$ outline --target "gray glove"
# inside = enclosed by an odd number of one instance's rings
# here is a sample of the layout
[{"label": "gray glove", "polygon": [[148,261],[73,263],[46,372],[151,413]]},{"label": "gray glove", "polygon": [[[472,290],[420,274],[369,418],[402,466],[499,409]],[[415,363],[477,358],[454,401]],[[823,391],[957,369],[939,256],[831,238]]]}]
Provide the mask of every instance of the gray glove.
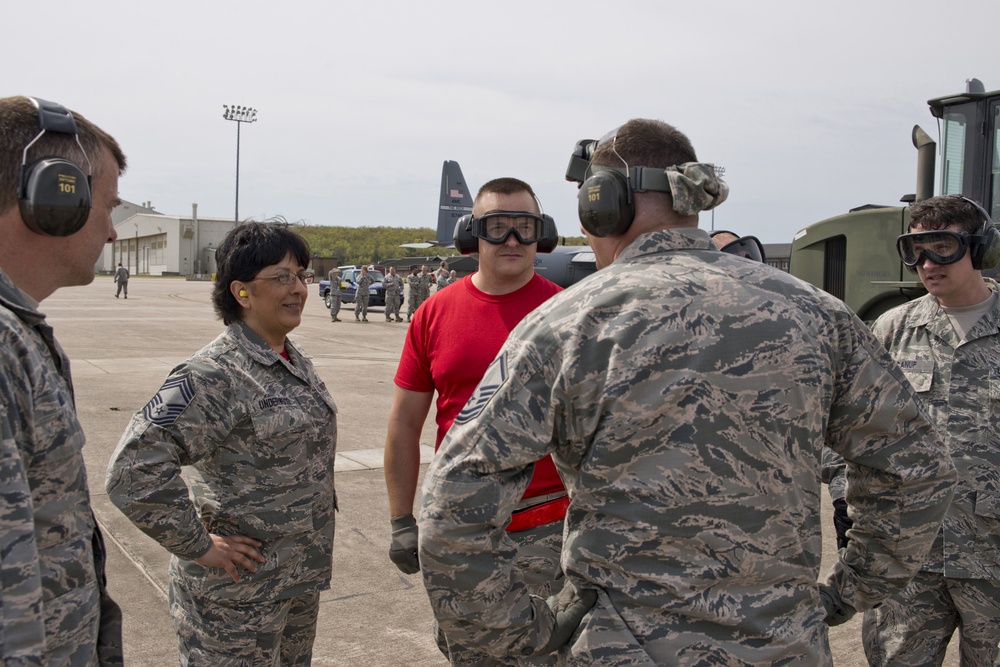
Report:
[{"label": "gray glove", "polygon": [[597,591],[593,589],[577,589],[570,580],[567,580],[560,592],[548,598],[546,603],[555,616],[554,625],[550,639],[545,645],[538,648],[532,655],[543,655],[553,652],[566,644],[570,640],[585,616],[596,603],[598,598]]},{"label": "gray glove", "polygon": [[420,570],[417,552],[418,538],[418,529],[415,518],[411,513],[406,516],[391,518],[392,536],[389,552],[389,556],[393,563],[405,574],[414,574]]},{"label": "gray glove", "polygon": [[842,601],[836,589],[825,584],[819,584],[820,597],[826,611],[826,616],[825,621],[829,627],[836,626],[846,622],[854,616],[856,611],[853,607]]}]

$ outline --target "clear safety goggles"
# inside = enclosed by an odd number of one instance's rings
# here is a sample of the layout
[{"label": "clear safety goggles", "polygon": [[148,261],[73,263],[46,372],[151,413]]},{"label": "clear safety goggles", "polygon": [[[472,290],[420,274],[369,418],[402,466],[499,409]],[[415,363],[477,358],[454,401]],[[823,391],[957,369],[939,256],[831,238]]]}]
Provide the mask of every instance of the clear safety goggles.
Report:
[{"label": "clear safety goggles", "polygon": [[527,245],[536,243],[542,235],[544,221],[541,216],[523,211],[493,211],[472,220],[472,235],[497,245],[505,243],[512,233],[520,244]]},{"label": "clear safety goggles", "polygon": [[947,230],[934,230],[923,232],[909,233],[899,236],[896,243],[897,251],[903,263],[909,267],[914,267],[922,263],[926,258],[937,264],[944,265],[954,263],[962,259],[965,255],[970,243],[975,238],[966,233],[959,233]]}]

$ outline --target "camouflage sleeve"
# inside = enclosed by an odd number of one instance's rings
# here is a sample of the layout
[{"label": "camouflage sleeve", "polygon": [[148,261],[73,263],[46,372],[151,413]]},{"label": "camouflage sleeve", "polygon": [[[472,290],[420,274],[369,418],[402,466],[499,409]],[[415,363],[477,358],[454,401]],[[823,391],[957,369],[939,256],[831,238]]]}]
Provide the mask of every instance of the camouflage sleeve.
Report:
[{"label": "camouflage sleeve", "polygon": [[834,582],[843,600],[860,610],[868,609],[903,587],[919,569],[929,551],[951,499],[957,475],[946,449],[911,387],[889,355],[856,317],[847,344],[852,351],[838,374],[827,436],[827,445],[846,461],[846,496],[854,523],[850,541],[829,581]]},{"label": "camouflage sleeve", "polygon": [[38,553],[34,530],[31,493],[22,456],[14,436],[14,430],[9,421],[12,403],[4,387],[0,387],[0,487],[2,506],[0,512],[0,632],[0,660],[3,664],[30,665],[43,665],[46,642],[42,610],[43,595]]},{"label": "camouflage sleeve", "polygon": [[550,640],[555,618],[543,599],[528,594],[520,572],[512,566],[517,549],[504,530],[531,477],[534,462],[551,451],[553,425],[560,402],[555,385],[560,356],[552,337],[510,338],[453,425],[425,477],[420,518],[420,559],[422,576],[439,626],[446,635],[495,655],[527,655]]},{"label": "camouflage sleeve", "polygon": [[222,441],[240,412],[229,400],[236,393],[227,389],[228,379],[224,371],[202,359],[196,364],[189,362],[174,370],[151,401],[134,415],[110,460],[106,481],[106,489],[112,502],[140,529],[178,557],[195,561],[211,548],[211,539],[189,494],[188,488],[181,476],[181,466],[190,465],[207,457]]}]

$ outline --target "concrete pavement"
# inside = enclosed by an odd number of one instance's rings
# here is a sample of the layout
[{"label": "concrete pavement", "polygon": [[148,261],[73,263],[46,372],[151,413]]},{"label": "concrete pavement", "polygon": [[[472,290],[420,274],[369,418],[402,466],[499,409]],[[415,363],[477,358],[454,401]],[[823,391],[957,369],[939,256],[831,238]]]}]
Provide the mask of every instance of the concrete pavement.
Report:
[{"label": "concrete pavement", "polygon": [[[331,589],[323,594],[313,664],[349,667],[432,667],[448,665],[433,642],[430,609],[418,575],[403,576],[388,559],[389,527],[381,458],[393,388],[392,381],[407,325],[386,323],[379,308],[369,312],[370,324],[355,323],[349,303],[341,310],[342,322],[333,323],[312,285],[302,324],[291,336],[309,353],[339,407],[339,433],[336,482],[339,502]],[[130,418],[156,391],[169,370],[215,337],[223,328],[210,306],[211,283],[168,278],[131,278],[129,299],[115,299],[112,278],[101,275],[89,286],[59,290],[41,305],[72,362],[78,412],[87,435],[85,454],[94,509],[110,545],[109,579],[112,592],[125,611],[126,665],[160,667],[178,663],[166,602],[167,552],[131,525],[110,503],[102,488],[107,462]],[[860,617],[830,632],[836,667],[860,667],[866,663],[860,647]],[[824,516],[824,572],[835,554],[831,515]],[[421,439],[425,464],[432,452],[434,431],[433,407]],[[945,664],[957,665],[953,650]]]}]

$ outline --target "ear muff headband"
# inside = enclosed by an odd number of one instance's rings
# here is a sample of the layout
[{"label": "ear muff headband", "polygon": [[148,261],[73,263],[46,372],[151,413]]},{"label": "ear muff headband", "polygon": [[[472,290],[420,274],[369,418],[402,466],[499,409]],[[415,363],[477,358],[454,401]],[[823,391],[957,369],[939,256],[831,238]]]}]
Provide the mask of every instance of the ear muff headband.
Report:
[{"label": "ear muff headband", "polygon": [[[40,131],[23,149],[20,182],[17,195],[21,217],[27,226],[36,233],[60,237],[72,235],[81,229],[87,221],[91,206],[91,178],[92,168],[89,158],[80,141],[72,114],[59,104],[36,98],[28,97],[38,111]],[[87,161],[88,170],[86,174],[75,164],[67,159],[55,157],[43,157],[28,164],[28,151],[47,131],[72,135]]]}]

